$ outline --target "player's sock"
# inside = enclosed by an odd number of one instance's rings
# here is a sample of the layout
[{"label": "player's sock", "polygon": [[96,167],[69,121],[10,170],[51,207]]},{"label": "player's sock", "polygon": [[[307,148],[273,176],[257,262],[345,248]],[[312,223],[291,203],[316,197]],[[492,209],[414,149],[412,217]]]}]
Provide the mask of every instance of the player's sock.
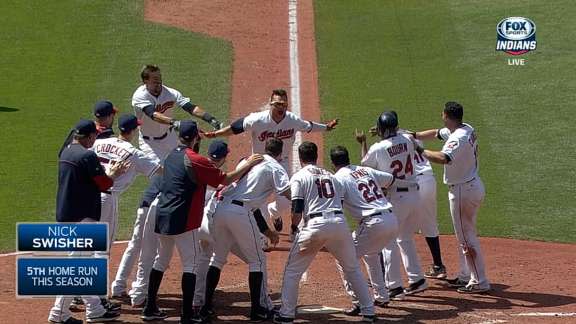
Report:
[{"label": "player's sock", "polygon": [[443,265],[441,254],[439,237],[437,236],[435,237],[427,237],[425,238],[430,250],[433,260],[434,265],[439,267]]},{"label": "player's sock", "polygon": [[261,309],[260,300],[261,290],[262,286],[263,274],[262,272],[249,272],[249,285],[251,304],[251,308],[252,312],[257,312]]},{"label": "player's sock", "polygon": [[164,272],[157,270],[153,268],[150,273],[149,281],[148,286],[148,292],[147,296],[145,309],[147,310],[154,311],[158,308],[156,304],[157,299],[157,295],[164,273]]},{"label": "player's sock", "polygon": [[206,286],[205,303],[204,307],[209,310],[213,308],[213,304],[212,303],[213,299],[213,295],[218,284],[220,277],[221,270],[218,267],[210,266],[207,273],[206,280]]},{"label": "player's sock", "polygon": [[182,322],[187,322],[193,314],[193,307],[192,309],[195,287],[196,275],[192,273],[184,272],[182,276],[182,283],[181,281],[182,289],[182,315],[181,313]]}]

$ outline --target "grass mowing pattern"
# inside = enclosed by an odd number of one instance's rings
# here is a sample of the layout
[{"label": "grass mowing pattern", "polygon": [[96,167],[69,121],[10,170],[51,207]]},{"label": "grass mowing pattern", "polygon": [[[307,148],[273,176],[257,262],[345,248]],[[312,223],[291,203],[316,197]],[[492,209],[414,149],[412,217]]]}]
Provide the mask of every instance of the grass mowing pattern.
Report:
[{"label": "grass mowing pattern", "polygon": [[[487,196],[478,218],[479,235],[576,243],[576,190],[574,184],[576,173],[574,167],[576,143],[571,138],[576,82],[572,67],[576,60],[574,38],[576,31],[567,27],[576,15],[576,4],[570,1],[519,1],[512,3],[497,1],[371,1],[319,0],[315,3],[321,108],[325,118],[341,117],[340,129],[325,137],[327,148],[339,143],[348,146],[358,163],[359,147],[351,136],[356,127],[366,129],[374,124],[379,113],[388,106],[398,111],[401,127],[417,130],[441,127],[440,113],[444,103],[449,100],[458,100],[465,108],[464,119],[476,128],[479,136],[481,176],[487,188]],[[507,54],[495,51],[497,22],[508,16],[525,16],[536,22],[538,49],[521,57],[526,59],[527,66],[507,66]],[[442,233],[452,232],[446,189],[442,182],[442,167],[434,166],[438,184],[438,216]],[[439,149],[441,143],[428,143],[428,148]]]},{"label": "grass mowing pattern", "polygon": [[[54,221],[55,199],[57,183],[57,152],[68,131],[81,117],[91,118],[92,106],[98,99],[107,98],[117,105],[122,112],[132,112],[131,103],[132,93],[140,83],[139,70],[144,63],[160,64],[165,84],[177,89],[223,121],[228,115],[232,57],[232,49],[229,43],[169,27],[145,22],[143,18],[143,1],[118,0],[114,1],[21,1],[7,0],[0,3],[0,10],[3,16],[0,55],[2,59],[2,94],[0,98],[0,118],[2,125],[0,164],[0,251],[14,250],[15,223],[26,221]],[[140,176],[136,183],[121,199],[119,232],[118,238],[126,239],[131,232],[138,201],[147,179]],[[188,115],[181,111],[176,114],[182,118]]]}]

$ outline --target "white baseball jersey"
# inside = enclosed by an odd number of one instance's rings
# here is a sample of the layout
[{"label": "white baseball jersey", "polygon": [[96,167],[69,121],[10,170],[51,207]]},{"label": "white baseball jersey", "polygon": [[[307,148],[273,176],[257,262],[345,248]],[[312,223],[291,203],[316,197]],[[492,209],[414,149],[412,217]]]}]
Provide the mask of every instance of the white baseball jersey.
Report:
[{"label": "white baseball jersey", "polygon": [[473,128],[468,123],[463,125],[451,133],[449,129],[443,128],[438,131],[438,137],[444,139],[445,143],[441,151],[450,158],[450,162],[444,165],[444,183],[450,185],[464,183],[478,177],[477,137]]},{"label": "white baseball jersey", "polygon": [[380,188],[382,187],[387,188],[394,182],[394,178],[392,174],[376,170],[372,168],[359,166],[349,165],[338,170],[334,176],[339,180],[343,187],[344,191],[343,196],[344,206],[356,220],[360,220],[364,217],[392,207],[390,203],[386,198]]},{"label": "white baseball jersey", "polygon": [[[263,155],[264,161],[255,166],[239,180],[226,187],[220,194],[223,199],[230,200],[236,200],[244,202],[245,206],[250,209],[259,208],[266,202],[268,197],[274,192],[280,194],[290,188],[289,178],[287,172],[275,159],[268,155]],[[237,166],[241,166],[246,161],[241,161]]]},{"label": "white baseball jersey", "polygon": [[413,159],[415,154],[414,146],[411,140],[407,134],[397,134],[397,135],[380,141],[372,145],[362,160],[361,165],[373,168],[382,171],[390,173],[396,178],[410,180],[414,180],[416,175]]},{"label": "white baseball jersey", "polygon": [[149,177],[160,167],[160,161],[152,156],[148,155],[137,149],[129,142],[114,137],[96,140],[91,150],[96,153],[101,163],[104,167],[109,168],[110,162],[118,162],[126,160],[131,161],[131,166],[126,172],[114,180],[114,184],[109,191],[118,192],[123,192],[131,185],[138,173],[142,174]]},{"label": "white baseball jersey", "polygon": [[322,128],[313,127],[312,122],[303,120],[291,112],[287,110],[285,117],[280,123],[276,123],[272,118],[270,110],[252,113],[245,117],[243,121],[243,127],[244,131],[251,131],[252,139],[252,153],[257,153],[264,154],[266,141],[270,138],[278,138],[284,142],[284,147],[282,155],[281,163],[287,166],[288,160],[288,156],[291,151],[295,138],[295,133],[298,131],[310,132],[314,130],[325,130]]},{"label": "white baseball jersey", "polygon": [[[432,167],[430,163],[425,157],[420,154],[416,152],[415,151],[414,158],[414,165],[415,173],[418,175],[433,175],[433,171]],[[398,133],[403,134],[408,134],[406,130],[402,129],[398,129]],[[421,146],[423,147],[423,142],[419,140],[415,139],[416,143]]]},{"label": "white baseball jersey", "polygon": [[132,105],[136,115],[142,122],[140,129],[141,135],[152,137],[161,137],[168,131],[170,126],[154,121],[144,113],[142,109],[147,106],[154,105],[156,113],[157,111],[169,117],[172,117],[173,112],[172,108],[176,105],[181,107],[190,101],[190,99],[184,96],[178,91],[163,85],[161,93],[158,97],[151,95],[147,90],[145,85],[140,85],[135,91],[132,97]]},{"label": "white baseball jersey", "polygon": [[303,215],[308,215],[328,211],[342,211],[342,206],[341,201],[343,197],[343,186],[333,174],[326,170],[314,165],[307,165],[293,175],[290,181],[291,189],[291,200],[304,199],[304,208]]}]

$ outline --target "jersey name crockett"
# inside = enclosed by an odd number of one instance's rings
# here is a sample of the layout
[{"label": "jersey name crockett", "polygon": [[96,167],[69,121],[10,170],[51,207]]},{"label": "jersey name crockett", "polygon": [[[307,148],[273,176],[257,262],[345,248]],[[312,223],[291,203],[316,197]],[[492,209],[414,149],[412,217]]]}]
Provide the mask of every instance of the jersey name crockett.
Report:
[{"label": "jersey name crockett", "polygon": [[171,118],[173,114],[173,108],[177,106],[181,107],[190,101],[190,98],[184,97],[179,91],[163,85],[161,93],[158,97],[151,95],[147,90],[145,85],[142,85],[137,88],[132,97],[132,104],[135,114],[142,122],[140,129],[141,135],[152,137],[162,137],[169,129],[169,125],[162,124],[154,121],[143,112],[142,108],[152,105],[155,107],[155,111],[163,114]]},{"label": "jersey name crockett", "polygon": [[126,172],[114,180],[114,185],[109,189],[114,192],[122,192],[126,190],[134,180],[138,173],[149,177],[160,167],[159,160],[149,155],[146,155],[141,151],[137,149],[129,142],[113,137],[109,138],[96,140],[91,150],[95,152],[99,159],[101,164],[108,170],[113,162],[118,162],[127,160],[131,161],[131,166]]}]

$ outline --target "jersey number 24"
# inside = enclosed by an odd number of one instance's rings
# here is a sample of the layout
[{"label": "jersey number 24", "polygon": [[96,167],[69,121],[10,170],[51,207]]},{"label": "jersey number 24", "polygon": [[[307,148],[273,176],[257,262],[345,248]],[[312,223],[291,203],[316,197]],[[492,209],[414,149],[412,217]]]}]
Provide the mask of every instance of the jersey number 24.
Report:
[{"label": "jersey number 24", "polygon": [[414,172],[412,159],[410,154],[408,154],[405,163],[399,160],[395,160],[390,164],[390,168],[392,168],[392,173],[396,179],[405,179],[406,175],[412,175]]}]

